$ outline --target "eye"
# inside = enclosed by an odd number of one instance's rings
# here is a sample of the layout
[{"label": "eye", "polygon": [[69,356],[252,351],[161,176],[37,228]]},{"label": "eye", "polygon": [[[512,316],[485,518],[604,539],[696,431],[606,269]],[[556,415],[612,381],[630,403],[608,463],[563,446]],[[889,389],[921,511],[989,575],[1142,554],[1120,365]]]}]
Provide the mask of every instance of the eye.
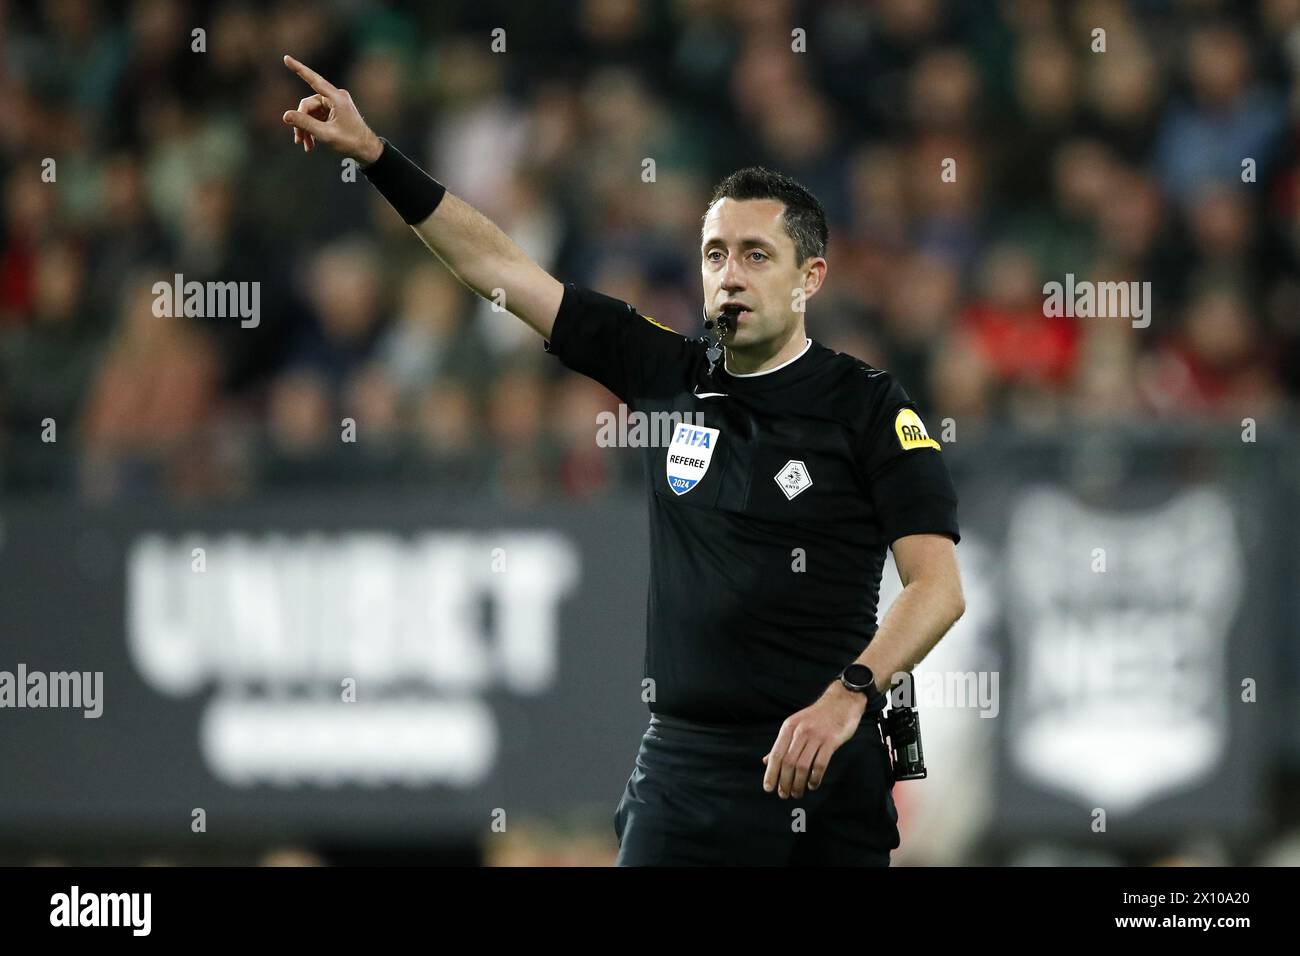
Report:
[{"label": "eye", "polygon": [[761,257],[764,261],[768,258],[765,253],[755,250],[752,255]]},{"label": "eye", "polygon": [[720,255],[720,251],[715,249],[710,251],[706,254],[706,258],[710,261],[718,261],[714,258],[716,255]]}]

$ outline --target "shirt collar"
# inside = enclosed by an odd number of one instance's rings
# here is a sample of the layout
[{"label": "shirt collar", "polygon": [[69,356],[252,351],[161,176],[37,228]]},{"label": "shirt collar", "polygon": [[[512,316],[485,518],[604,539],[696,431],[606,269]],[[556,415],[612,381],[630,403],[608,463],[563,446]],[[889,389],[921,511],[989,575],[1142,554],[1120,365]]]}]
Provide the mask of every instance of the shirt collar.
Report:
[{"label": "shirt collar", "polygon": [[805,346],[797,355],[774,367],[749,373],[733,373],[726,366],[724,349],[724,370],[731,378],[745,379],[768,375],[783,369],[802,358],[811,348],[812,342],[811,337],[806,337]]}]

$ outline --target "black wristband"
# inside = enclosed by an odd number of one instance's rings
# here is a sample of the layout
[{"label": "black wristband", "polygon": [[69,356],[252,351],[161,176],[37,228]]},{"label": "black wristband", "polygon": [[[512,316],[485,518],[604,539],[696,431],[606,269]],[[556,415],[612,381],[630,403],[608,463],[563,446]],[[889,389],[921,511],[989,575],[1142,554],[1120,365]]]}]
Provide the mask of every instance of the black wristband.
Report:
[{"label": "black wristband", "polygon": [[385,138],[379,137],[384,149],[379,158],[370,165],[360,168],[371,183],[409,225],[415,225],[423,221],[436,209],[446,192],[446,188],[403,154]]}]

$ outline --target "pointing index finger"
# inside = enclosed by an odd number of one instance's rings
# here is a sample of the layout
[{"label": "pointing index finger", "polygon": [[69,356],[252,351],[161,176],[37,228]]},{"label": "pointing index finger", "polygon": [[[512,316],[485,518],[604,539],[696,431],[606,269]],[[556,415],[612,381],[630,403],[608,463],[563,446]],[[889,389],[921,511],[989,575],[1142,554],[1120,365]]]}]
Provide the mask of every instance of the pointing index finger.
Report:
[{"label": "pointing index finger", "polygon": [[324,95],[333,95],[338,93],[338,89],[313,70],[286,53],[283,58],[285,65],[291,69],[303,79],[317,92]]}]

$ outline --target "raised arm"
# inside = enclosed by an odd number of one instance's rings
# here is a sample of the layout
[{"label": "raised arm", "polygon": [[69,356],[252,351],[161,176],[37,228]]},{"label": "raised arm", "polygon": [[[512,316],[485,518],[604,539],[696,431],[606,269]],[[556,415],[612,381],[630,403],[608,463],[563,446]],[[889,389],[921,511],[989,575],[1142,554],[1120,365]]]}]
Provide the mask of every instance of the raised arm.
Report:
[{"label": "raised arm", "polygon": [[[504,307],[548,340],[563,296],[564,286],[535,262],[494,223],[469,204],[447,191],[437,200],[432,212],[416,221],[403,216],[428,249],[467,287],[484,298],[496,300],[500,289]],[[297,109],[284,112],[282,121],[294,128],[294,142],[310,153],[318,141],[357,161],[368,175],[380,173],[379,160],[389,148],[367,125],[346,90],[339,89],[293,57],[286,55],[283,62],[313,88],[314,94],[301,100]],[[383,172],[419,190],[440,189],[431,179],[425,184],[402,156],[402,166],[394,170],[399,153],[386,157]],[[390,187],[384,193],[393,202]]]}]

